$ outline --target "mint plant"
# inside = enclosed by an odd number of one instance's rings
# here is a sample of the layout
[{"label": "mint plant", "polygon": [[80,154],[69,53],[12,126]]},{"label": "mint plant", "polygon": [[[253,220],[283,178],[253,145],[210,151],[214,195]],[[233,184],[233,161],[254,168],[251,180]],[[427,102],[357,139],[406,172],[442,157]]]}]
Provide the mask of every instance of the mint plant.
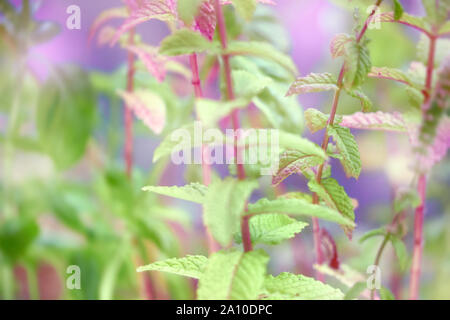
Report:
[{"label": "mint plant", "polygon": [[[46,298],[40,278],[43,267],[51,270],[59,280],[67,278],[66,266],[77,265],[82,271],[81,290],[68,290],[60,280],[60,297],[79,299],[137,298],[286,300],[309,299],[402,299],[398,284],[408,275],[410,299],[427,294],[427,287],[420,287],[425,234],[431,234],[426,252],[445,266],[446,245],[445,215],[433,221],[425,219],[428,198],[440,197],[443,211],[448,210],[444,163],[435,168],[446,156],[449,145],[450,37],[449,0],[422,0],[425,16],[410,15],[399,0],[330,0],[333,4],[353,10],[354,29],[333,36],[328,53],[339,65],[337,71],[304,74],[289,55],[289,38],[272,10],[282,2],[271,0],[124,0],[123,5],[102,11],[90,27],[89,46],[118,47],[126,53],[126,61],[113,72],[84,71],[72,65],[43,62],[39,65],[49,73],[45,78],[30,66],[30,53],[34,45],[51,40],[59,33],[56,25],[33,18],[39,5],[25,0],[17,5],[0,0],[0,69],[5,76],[0,78],[0,120],[8,123],[0,132],[3,166],[0,184],[0,298],[11,299],[24,291],[31,299]],[[357,181],[371,161],[366,159],[385,146],[379,140],[369,139],[360,131],[388,133],[386,146],[403,137],[408,145],[387,155],[384,165],[399,152],[408,151],[413,179],[401,177],[401,183],[392,186],[390,203],[362,218],[372,220],[377,227],[362,234],[363,223],[356,224],[360,199],[339,178],[339,170]],[[165,23],[167,34],[156,47],[147,43],[140,31],[150,27],[150,19]],[[297,265],[295,272],[279,262],[272,253],[290,240]],[[156,149],[144,152],[154,160],[147,175],[140,164],[141,149],[135,147],[143,136],[158,144]],[[297,96],[316,92],[331,100],[315,108],[302,108]],[[201,210],[201,224],[195,230],[188,212],[192,208]],[[418,36],[416,55],[405,35],[398,30],[406,29]],[[22,156],[47,163],[47,167],[23,166]],[[374,193],[363,180],[353,182],[365,196]],[[320,145],[306,137],[305,130],[321,139]],[[391,248],[393,252],[389,271],[384,266]],[[436,276],[436,283],[446,279],[445,270]],[[399,68],[386,62],[395,55]],[[394,33],[388,26],[398,27]]]},{"label": "mint plant", "polygon": [[[231,249],[215,253],[209,258],[196,256],[159,262],[140,268],[139,271],[158,270],[199,278],[198,298],[279,298],[288,299],[312,297],[301,288],[304,277],[284,274],[274,278],[265,276],[266,255],[260,251],[253,251],[253,244],[261,233],[261,243],[278,243],[300,231],[305,225],[289,220],[288,216],[308,215],[312,217],[317,264],[325,263],[322,235],[334,242],[325,229],[319,227],[318,218],[340,223],[350,240],[355,226],[354,203],[336,180],[330,177],[329,157],[339,159],[347,175],[357,179],[361,171],[361,161],[357,144],[349,129],[354,128],[408,132],[410,127],[399,114],[374,113],[358,113],[348,116],[341,116],[337,113],[341,94],[346,94],[360,100],[363,111],[368,112],[373,104],[360,87],[368,78],[393,79],[410,86],[409,93],[417,99],[422,93],[425,98],[422,104],[430,101],[432,93],[431,82],[435,42],[446,22],[447,16],[443,14],[439,23],[433,25],[434,32],[425,32],[431,41],[429,63],[426,84],[424,89],[399,70],[382,67],[372,67],[366,34],[369,25],[376,19],[410,25],[422,30],[425,20],[406,14],[398,1],[393,1],[394,13],[377,14],[382,1],[374,2],[374,7],[362,25],[356,24],[355,35],[339,34],[331,42],[331,51],[333,58],[342,57],[344,61],[337,79],[331,73],[313,74],[299,78],[290,86],[286,96],[311,92],[335,91],[331,112],[327,115],[313,109],[305,110],[306,125],[313,132],[326,128],[321,150],[316,146],[296,136],[285,134],[290,143],[279,142],[285,148],[280,157],[280,168],[273,178],[273,184],[277,185],[291,174],[301,173],[309,179],[308,186],[313,193],[312,197],[299,193],[283,195],[274,200],[262,199],[254,203],[248,203],[249,196],[257,187],[257,182],[246,177],[245,166],[237,162],[237,179],[229,178],[215,181],[208,185],[189,185],[182,187],[164,187],[148,186],[144,190],[203,204],[203,219],[208,230],[221,246],[228,247],[233,239],[243,244],[244,253]],[[192,31],[180,30],[163,41],[160,51],[164,54],[175,55],[205,52],[221,56],[221,69],[225,100],[242,99],[235,96],[233,84],[240,83],[238,78],[247,67],[241,64],[242,69],[234,70],[230,65],[230,53],[236,60],[241,54],[260,55],[258,48],[268,45],[254,44],[247,52],[245,43],[228,43],[221,5],[217,0],[215,8],[220,47],[214,40],[210,44]],[[388,241],[392,242],[401,263],[405,268],[406,249],[401,239],[403,235],[398,229],[398,220],[404,209],[398,212],[393,223],[386,229],[374,231],[364,238],[375,235],[383,235],[384,239],[375,259],[375,265],[379,264],[382,253]],[[231,118],[234,129],[240,129],[238,108],[210,102],[208,113],[218,109],[231,110]],[[262,55],[267,59],[271,59],[287,69],[292,65],[286,58],[270,49],[270,56]],[[235,1],[236,12],[244,17],[251,17],[255,6],[245,6]],[[416,291],[417,265],[416,261],[411,272],[412,292]],[[335,244],[330,265],[339,270]],[[288,277],[293,282],[289,284],[292,291],[284,292],[281,285]],[[220,277],[221,271],[226,274],[228,263],[231,270],[237,270],[232,277]],[[447,11],[426,3],[428,12]],[[318,283],[310,279],[317,287],[324,278],[319,270],[317,274]],[[291,222],[288,227],[279,228],[280,219]],[[197,100],[197,113],[206,111],[201,102]],[[415,257],[421,243],[416,236]],[[237,155],[239,137],[236,137],[234,149]],[[415,233],[421,232],[420,220],[416,225]],[[234,284],[242,288],[239,294],[234,292]],[[419,216],[423,214],[423,204],[416,212]],[[164,141],[162,145],[169,153],[168,142]],[[246,272],[241,279],[240,270],[253,269]],[[234,255],[243,265],[233,263]],[[383,287],[382,297],[390,296]],[[448,101],[441,92],[441,101]],[[246,106],[248,101],[242,100],[242,107]],[[301,279],[296,287],[294,279]],[[241,47],[236,53],[232,50],[236,47]],[[422,182],[420,187],[422,194],[424,187]],[[277,218],[276,212],[285,218]],[[373,289],[370,297],[376,297]],[[222,292],[222,286],[229,288]],[[197,77],[192,82],[198,84]],[[267,240],[263,234],[270,235]],[[227,113],[221,111],[222,117]]]}]

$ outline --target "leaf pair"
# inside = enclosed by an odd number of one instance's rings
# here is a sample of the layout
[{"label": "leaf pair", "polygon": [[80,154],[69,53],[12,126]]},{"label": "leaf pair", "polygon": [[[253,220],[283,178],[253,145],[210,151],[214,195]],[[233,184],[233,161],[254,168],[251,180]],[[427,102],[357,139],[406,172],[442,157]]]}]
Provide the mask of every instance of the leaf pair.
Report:
[{"label": "leaf pair", "polygon": [[343,299],[343,294],[339,290],[308,277],[287,273],[283,273],[275,277],[266,275],[266,269],[269,257],[264,251],[258,250],[245,253],[232,249],[215,252],[209,259],[202,256],[189,256],[178,259],[169,259],[138,268],[138,272],[151,270],[167,272],[199,279],[197,295],[199,300],[241,300],[274,299],[294,300],[303,299],[313,300],[328,299]]}]

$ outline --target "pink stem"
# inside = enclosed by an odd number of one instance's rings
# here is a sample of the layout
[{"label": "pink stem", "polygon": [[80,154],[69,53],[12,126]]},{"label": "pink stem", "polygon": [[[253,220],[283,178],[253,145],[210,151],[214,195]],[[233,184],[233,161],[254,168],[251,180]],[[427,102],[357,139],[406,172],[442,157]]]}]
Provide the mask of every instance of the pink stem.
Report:
[{"label": "pink stem", "polygon": [[427,64],[426,82],[425,86],[426,96],[424,104],[422,108],[423,112],[426,108],[425,107],[428,103],[431,97],[433,75],[435,60],[435,56],[437,41],[437,37],[433,36],[430,36],[430,40],[429,53]]},{"label": "pink stem", "polygon": [[[227,49],[227,38],[226,29],[223,12],[219,0],[215,0],[215,7],[217,19],[218,28],[222,47],[223,51]],[[224,70],[226,83],[227,95],[228,100],[234,100],[235,98],[232,79],[230,63],[229,58],[231,57],[227,54],[223,54],[222,56],[224,64]],[[239,110],[237,109],[232,111],[231,117],[232,121],[233,129],[236,130],[240,128],[239,114]],[[243,165],[238,158],[237,162],[237,170],[238,178],[241,180],[245,179],[245,170]],[[238,157],[238,146],[236,141],[234,148],[234,154]]]},{"label": "pink stem", "polygon": [[[328,121],[328,125],[333,125],[337,111],[340,95],[342,89],[346,68],[345,62],[341,68],[338,79],[337,83],[338,89],[335,94],[332,107]],[[316,255],[316,263],[320,265],[323,263],[323,255],[321,247],[321,240],[320,227],[318,218],[314,217],[312,219],[313,225],[313,229],[314,243]],[[368,28],[368,25],[372,16],[376,13],[377,9],[381,4],[383,0],[377,0],[375,7],[370,14],[366,20],[362,29],[358,35],[356,39],[357,43],[361,41]],[[323,171],[325,164],[321,164],[318,169],[316,176],[317,183],[321,183]],[[329,136],[326,131],[324,137],[322,144],[322,149],[326,152],[329,142]],[[322,273],[316,270],[316,276],[317,280],[322,281],[325,279]],[[319,204],[319,197],[315,192],[313,195],[313,204]]]},{"label": "pink stem", "polygon": [[[192,84],[194,88],[194,91],[196,98],[203,98],[203,94],[199,74],[197,55],[194,53],[190,55],[190,63],[192,74]],[[207,145],[202,145],[202,180],[204,185],[208,186],[211,182],[211,167],[209,164],[209,149]],[[206,230],[207,236],[208,249],[210,254],[220,250],[220,246],[213,238],[208,230]]]},{"label": "pink stem", "polygon": [[414,300],[418,299],[419,295],[420,278],[421,270],[422,253],[423,245],[423,231],[424,213],[426,194],[426,177],[423,173],[419,178],[418,185],[418,190],[420,197],[421,201],[420,205],[416,209],[415,213],[414,234],[414,244],[413,259],[411,271],[410,286],[410,299]]},{"label": "pink stem", "polygon": [[[215,0],[214,4],[216,13],[217,22],[222,48],[225,52],[227,48],[227,38],[226,29],[223,12],[219,0]],[[222,56],[224,64],[224,70],[226,83],[227,95],[228,100],[234,100],[235,98],[232,79],[230,63],[228,54],[223,54]],[[249,216],[242,218],[241,223],[242,242],[243,242],[245,252],[251,251],[253,249],[249,227]],[[239,180],[244,180],[246,176],[244,165],[242,163],[239,158],[238,145],[237,141],[239,137],[235,136],[234,153],[236,156],[237,174]],[[234,131],[240,129],[239,112],[237,109],[232,111],[231,117]]]},{"label": "pink stem", "polygon": [[[126,167],[126,172],[129,179],[132,175],[133,165],[133,116],[132,111],[127,105],[124,110],[125,128],[125,138],[124,155]],[[135,62],[134,53],[128,51],[128,63],[127,86],[127,92],[133,92],[134,88]],[[133,46],[134,40],[135,30],[131,28],[129,36],[129,44]]]},{"label": "pink stem", "polygon": [[[420,205],[415,209],[414,238],[413,261],[411,270],[410,283],[410,299],[414,300],[418,299],[419,295],[420,279],[422,259],[423,241],[423,230],[424,212],[426,196],[426,178],[425,174],[420,174],[417,188],[421,201]],[[429,102],[431,98],[433,76],[434,66],[437,38],[435,30],[433,30],[434,34],[430,36],[430,43],[427,67],[425,89],[425,94],[426,92],[424,103],[422,107],[422,112],[424,116]]]}]

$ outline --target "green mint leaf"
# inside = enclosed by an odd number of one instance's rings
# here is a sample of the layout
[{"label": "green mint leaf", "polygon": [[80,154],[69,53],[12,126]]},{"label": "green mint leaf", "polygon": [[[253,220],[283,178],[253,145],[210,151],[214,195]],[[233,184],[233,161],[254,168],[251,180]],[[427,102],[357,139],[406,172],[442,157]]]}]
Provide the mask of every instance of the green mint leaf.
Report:
[{"label": "green mint leaf", "polygon": [[216,43],[211,43],[199,33],[186,29],[182,29],[175,32],[164,39],[161,44],[159,52],[164,55],[171,56],[185,55],[189,54],[202,52],[210,50],[215,51],[218,47]]},{"label": "green mint leaf", "polygon": [[366,95],[364,93],[361,89],[357,88],[351,89],[345,88],[345,92],[352,97],[357,99],[360,101],[362,109],[365,113],[371,110],[373,106],[373,104],[369,97]]},{"label": "green mint leaf", "polygon": [[232,249],[225,251],[220,251],[213,254],[210,258],[204,273],[199,280],[197,295],[199,300],[256,300],[262,288],[266,271],[266,266],[269,260],[268,256],[264,251],[258,250],[245,253]]},{"label": "green mint leaf", "polygon": [[233,55],[249,55],[273,61],[284,67],[285,69],[289,71],[294,75],[298,73],[297,69],[294,63],[290,57],[269,44],[264,42],[250,41],[231,41],[225,53]]},{"label": "green mint leaf", "polygon": [[170,273],[193,278],[199,279],[202,275],[208,263],[208,258],[204,256],[198,255],[189,255],[182,258],[173,258],[161,261],[158,261],[148,265],[139,267],[136,272],[153,271],[158,271]]},{"label": "green mint leaf", "polygon": [[142,188],[143,191],[147,191],[184,200],[199,203],[204,203],[205,201],[206,195],[208,191],[208,187],[199,183],[193,183],[183,186],[169,186],[171,187],[163,186],[147,186]]},{"label": "green mint leaf", "polygon": [[246,20],[251,20],[255,12],[257,4],[256,0],[232,0],[232,2],[235,7],[237,12],[240,16]]},{"label": "green mint leaf", "polygon": [[396,195],[394,202],[394,209],[395,213],[398,213],[403,211],[409,208],[415,208],[420,205],[421,201],[416,189],[407,189],[405,190],[400,190]]},{"label": "green mint leaf", "polygon": [[[205,130],[209,127],[203,126],[196,123],[191,123],[181,127],[166,136],[160,144],[155,150],[153,156],[153,162],[155,162],[166,156],[180,152],[186,152],[186,157],[191,160],[191,149],[201,147],[202,143],[212,146],[214,143],[222,145],[225,140],[225,135],[216,141],[209,141],[206,136],[201,134]],[[208,118],[209,116],[204,113],[201,115]]]},{"label": "green mint leaf", "polygon": [[419,30],[423,32],[428,33],[430,34],[431,28],[430,24],[425,18],[419,17],[405,13],[403,13],[400,19],[396,20],[393,12],[386,12],[377,16],[380,20],[380,22],[386,22],[390,23],[394,22],[406,25]]},{"label": "green mint leaf", "polygon": [[[281,214],[268,214],[266,215],[258,215],[250,218],[249,224],[251,239],[254,244],[261,243],[271,245],[279,244],[285,240],[293,238],[296,234],[301,232],[309,224],[290,218],[289,216]],[[242,242],[241,233],[237,233],[234,240],[238,243]]]},{"label": "green mint leaf", "polygon": [[366,232],[359,240],[360,243],[362,243],[367,240],[374,237],[379,236],[386,236],[387,232],[385,228],[384,227],[382,228],[376,229]]},{"label": "green mint leaf", "polygon": [[314,279],[301,275],[297,275],[285,272],[275,277],[271,275],[267,276],[264,282],[264,290],[261,295],[264,299],[273,300],[341,300],[344,296],[341,291]]},{"label": "green mint leaf", "polygon": [[401,19],[402,16],[404,12],[404,9],[402,5],[399,0],[393,0],[394,4],[394,19],[397,20]]},{"label": "green mint leaf", "polygon": [[395,296],[394,295],[390,290],[383,286],[384,287],[381,287],[379,291],[380,293],[380,299],[383,300],[395,300]]},{"label": "green mint leaf", "polygon": [[236,100],[221,101],[210,99],[206,99],[196,99],[196,110],[198,118],[205,126],[215,127],[220,120],[225,117],[229,115],[233,110],[246,108],[249,104],[251,100],[250,99],[242,98],[234,99]]},{"label": "green mint leaf", "polygon": [[404,271],[407,267],[408,263],[408,255],[406,247],[403,241],[398,237],[394,235],[390,235],[389,239],[391,242],[394,248],[395,253],[399,262],[400,269]]},{"label": "green mint leaf", "polygon": [[304,138],[302,138],[294,134],[288,133],[280,130],[278,134],[279,136],[279,145],[281,149],[290,150],[296,150],[306,155],[313,155],[321,158],[325,160],[328,158],[325,152],[319,146],[312,142]]},{"label": "green mint leaf", "polygon": [[341,156],[342,156],[341,162],[347,175],[347,176],[357,178],[359,177],[361,170],[361,161],[358,146],[354,138],[349,129],[335,125],[328,128],[328,133],[334,140]]},{"label": "green mint leaf", "polygon": [[[308,186],[312,192],[316,193],[329,207],[339,212],[345,217],[353,221],[355,220],[354,208],[352,202],[350,198],[345,191],[345,190],[336,180],[332,178],[323,179],[320,184],[315,180],[309,180]],[[344,227],[344,230],[351,239],[352,230],[354,229],[348,227]]]},{"label": "green mint leaf", "polygon": [[253,100],[254,105],[264,114],[267,120],[274,128],[298,135],[301,135],[303,131],[303,119],[302,108],[299,103],[297,98],[293,96],[289,97],[285,97],[285,84],[275,82],[265,89],[257,96]]},{"label": "green mint leaf", "polygon": [[200,6],[203,2],[205,0],[178,0],[177,6],[178,16],[185,24],[186,26],[190,26],[194,20],[199,11]]},{"label": "green mint leaf", "polygon": [[355,88],[359,88],[365,81],[371,69],[372,65],[369,51],[367,46],[367,42],[364,38],[361,42],[353,41],[346,43],[346,49],[345,60],[347,69],[344,78],[344,85],[346,89],[350,90]]},{"label": "green mint leaf", "polygon": [[433,0],[422,0],[422,3],[425,9],[427,15],[426,17],[427,21],[434,25],[439,26],[443,24],[448,18],[448,14],[450,13],[450,2],[443,0],[439,1]]},{"label": "green mint leaf", "polygon": [[345,295],[344,300],[354,300],[358,298],[362,293],[363,291],[367,289],[367,283],[365,282],[357,282],[349,289]]},{"label": "green mint leaf", "polygon": [[305,115],[306,125],[312,134],[313,133],[314,133],[325,128],[326,127],[328,122],[329,116],[316,109],[310,108],[305,111]]},{"label": "green mint leaf", "polygon": [[284,198],[280,198],[273,200],[269,200],[264,198],[252,204],[249,204],[247,214],[252,215],[274,213],[281,213],[293,216],[305,216],[314,217],[352,227],[356,224],[351,220],[343,216],[337,211],[327,207],[320,205],[313,204],[303,199],[298,199],[292,198],[288,199]]},{"label": "green mint leaf", "polygon": [[224,180],[217,180],[210,185],[204,201],[204,212],[203,216],[205,224],[212,235],[222,246],[227,246],[231,241],[233,236],[240,228],[241,218],[244,213],[246,202],[252,192],[258,185],[256,181],[246,180],[242,181],[229,177]]},{"label": "green mint leaf", "polygon": [[54,73],[46,82],[40,91],[39,97],[36,108],[37,112],[36,117],[36,123],[39,143],[43,151],[51,157],[58,169],[66,169],[74,165],[84,154],[90,137],[93,131],[97,116],[96,99],[93,91],[89,84],[89,77],[80,69],[71,67],[62,69],[56,68]]}]

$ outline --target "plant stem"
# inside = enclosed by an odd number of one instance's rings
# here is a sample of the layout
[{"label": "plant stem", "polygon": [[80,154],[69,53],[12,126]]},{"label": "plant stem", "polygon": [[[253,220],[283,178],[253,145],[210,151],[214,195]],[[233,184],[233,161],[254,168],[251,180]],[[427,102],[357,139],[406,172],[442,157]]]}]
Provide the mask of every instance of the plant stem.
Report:
[{"label": "plant stem", "polygon": [[[133,167],[133,114],[131,109],[126,104],[124,111],[125,135],[124,156],[126,168],[126,173],[129,179],[133,178],[132,177]],[[127,91],[131,94],[134,90],[135,62],[134,53],[128,51],[127,60]],[[142,276],[144,291],[146,298],[150,300],[153,300],[155,296],[155,292],[151,276],[146,274]],[[135,36],[135,29],[134,28],[129,31],[129,45],[133,45]],[[141,249],[141,257],[145,264],[147,259],[144,259],[145,249]]]},{"label": "plant stem", "polygon": [[426,195],[426,178],[425,174],[421,174],[419,178],[418,185],[418,191],[421,201],[420,205],[416,208],[415,212],[414,233],[414,240],[413,259],[411,271],[410,284],[410,300],[417,300],[419,295],[420,278],[421,270],[422,253],[423,245],[423,233],[424,211]]},{"label": "plant stem", "polygon": [[[424,213],[426,198],[426,177],[425,173],[421,173],[418,180],[417,190],[421,200],[421,202],[415,211],[414,234],[414,239],[413,260],[410,279],[410,300],[417,300],[419,296],[420,279],[422,259],[423,241],[423,231]],[[429,37],[430,41],[425,84],[425,96],[424,103],[422,107],[422,113],[424,117],[431,98],[434,67],[436,48],[438,38],[436,28],[433,26],[433,33]]]},{"label": "plant stem", "polygon": [[[344,78],[346,69],[345,61],[340,70],[340,71],[337,83],[338,88],[335,94],[333,101],[332,107],[328,121],[328,126],[333,125],[337,111],[338,106]],[[314,217],[312,218],[313,226],[314,243],[316,255],[316,263],[320,265],[323,263],[323,255],[321,247],[321,242],[320,227],[318,218]],[[378,7],[380,6],[383,0],[377,0],[375,7],[367,18],[365,22],[363,27],[355,40],[359,43],[362,39],[368,28],[371,19],[376,12]],[[322,144],[322,149],[326,152],[328,147],[329,141],[329,136],[326,129],[324,136]],[[321,183],[322,176],[325,163],[324,163],[319,166],[316,176],[316,179],[319,184]],[[325,280],[323,274],[316,270],[316,276],[317,280],[321,281]],[[319,198],[317,194],[313,192],[313,204],[319,204]]]},{"label": "plant stem", "polygon": [[[219,33],[222,48],[225,52],[227,48],[227,38],[226,29],[223,12],[219,0],[215,0],[214,2]],[[226,83],[227,95],[227,100],[234,100],[235,98],[233,86],[230,62],[229,60],[230,56],[225,53],[222,57],[224,65],[224,70]],[[249,221],[250,217],[243,216],[241,220],[241,226],[242,240],[245,252],[251,251],[253,249],[249,227]],[[239,137],[235,135],[234,148],[234,153],[236,157],[237,174],[239,180],[244,180],[246,176],[245,169],[239,158],[238,141]],[[239,113],[238,109],[232,110],[231,116],[233,128],[235,132],[240,128]]]},{"label": "plant stem", "polygon": [[[194,53],[190,55],[190,63],[192,75],[192,84],[194,88],[194,91],[196,98],[203,98],[203,94],[199,74],[197,55]],[[208,186],[211,182],[211,167],[209,163],[209,147],[202,144],[201,150],[202,154],[202,181],[204,185]],[[206,229],[208,248],[210,254],[220,250],[220,246],[214,239],[211,235],[208,229]]]},{"label": "plant stem", "polygon": [[[429,37],[430,39],[429,53],[428,57],[427,66],[426,81],[425,85],[426,95],[424,103],[424,106],[426,106],[431,98],[433,75],[435,60],[435,55],[437,42],[438,38],[434,35],[433,35]],[[422,107],[423,112],[424,111],[424,107]]]},{"label": "plant stem", "polygon": [[[383,241],[378,250],[375,260],[374,264],[375,266],[379,266],[382,254],[386,246],[389,241],[390,233],[387,233],[385,236]],[[376,289],[374,287],[371,291],[370,295],[370,299],[373,300],[375,299],[375,293]]]},{"label": "plant stem", "polygon": [[[133,169],[133,117],[132,110],[127,106],[125,106],[124,114],[125,128],[125,138],[124,155],[126,167],[126,172],[128,177],[131,178]],[[127,91],[131,93],[134,89],[135,62],[134,53],[128,52],[128,62],[127,85]],[[134,42],[135,30],[131,28],[129,35],[129,44],[133,46]]]}]

